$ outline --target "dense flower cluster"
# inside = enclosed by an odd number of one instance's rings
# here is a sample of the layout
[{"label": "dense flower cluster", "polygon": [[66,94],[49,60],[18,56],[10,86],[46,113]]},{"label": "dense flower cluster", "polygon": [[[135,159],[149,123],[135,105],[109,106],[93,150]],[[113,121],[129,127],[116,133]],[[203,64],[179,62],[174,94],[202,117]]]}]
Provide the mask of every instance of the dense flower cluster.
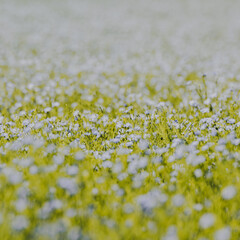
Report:
[{"label": "dense flower cluster", "polygon": [[210,1],[160,1],[154,0],[124,1],[41,1],[1,1],[0,16],[0,193],[1,200],[0,215],[0,239],[37,239],[41,240],[56,239],[163,239],[167,240],[188,239],[210,239],[221,240],[240,239],[240,105],[240,71],[238,51],[240,27],[237,23],[239,3],[233,0],[227,1],[219,0],[217,4]]}]

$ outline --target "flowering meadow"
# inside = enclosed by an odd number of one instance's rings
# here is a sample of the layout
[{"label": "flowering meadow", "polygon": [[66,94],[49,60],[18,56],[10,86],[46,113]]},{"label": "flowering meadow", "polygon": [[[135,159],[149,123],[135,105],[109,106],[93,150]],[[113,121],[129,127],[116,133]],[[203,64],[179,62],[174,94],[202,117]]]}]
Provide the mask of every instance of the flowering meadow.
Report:
[{"label": "flowering meadow", "polygon": [[1,0],[0,6],[0,240],[7,240],[66,240],[135,240],[208,240],[221,240],[240,239],[240,51],[240,26],[238,22],[239,1],[184,0],[178,1],[136,0],[80,0],[41,0]]}]

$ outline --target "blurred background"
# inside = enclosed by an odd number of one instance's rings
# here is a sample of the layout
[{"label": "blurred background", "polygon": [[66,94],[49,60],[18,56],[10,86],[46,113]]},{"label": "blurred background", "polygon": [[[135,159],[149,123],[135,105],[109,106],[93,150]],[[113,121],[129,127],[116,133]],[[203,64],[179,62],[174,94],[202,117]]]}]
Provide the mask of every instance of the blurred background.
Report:
[{"label": "blurred background", "polygon": [[[31,1],[25,0],[2,0],[0,4],[0,65],[8,65],[13,72],[16,67],[24,67],[28,71],[46,72],[50,71],[63,72],[67,74],[75,74],[81,71],[97,74],[104,72],[110,72],[122,71],[130,73],[134,71],[140,73],[152,73],[161,77],[161,81],[168,81],[169,77],[184,76],[192,71],[212,77],[230,78],[234,76],[239,79],[239,69],[240,29],[239,16],[240,2],[236,0],[225,1],[221,0],[204,1],[180,0],[159,1],[155,0],[124,0],[120,1],[114,0],[79,0],[60,1],[54,0]],[[99,81],[94,77],[84,81],[88,84]]]}]

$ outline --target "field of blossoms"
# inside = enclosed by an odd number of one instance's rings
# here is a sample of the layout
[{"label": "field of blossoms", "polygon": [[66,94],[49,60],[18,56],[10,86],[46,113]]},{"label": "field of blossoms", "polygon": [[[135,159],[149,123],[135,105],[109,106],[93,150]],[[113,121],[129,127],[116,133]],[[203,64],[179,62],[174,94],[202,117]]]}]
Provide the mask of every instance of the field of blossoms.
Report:
[{"label": "field of blossoms", "polygon": [[239,17],[240,1],[186,0],[137,0],[71,0],[67,1],[61,0],[1,0],[0,6],[0,240],[7,240],[109,240],[212,240],[240,239],[240,30]]}]

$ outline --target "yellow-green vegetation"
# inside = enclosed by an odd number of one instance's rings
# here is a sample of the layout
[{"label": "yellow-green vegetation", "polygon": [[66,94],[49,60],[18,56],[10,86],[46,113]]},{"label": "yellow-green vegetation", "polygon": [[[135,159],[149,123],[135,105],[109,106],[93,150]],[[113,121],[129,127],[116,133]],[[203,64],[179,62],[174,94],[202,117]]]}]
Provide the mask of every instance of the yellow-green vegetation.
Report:
[{"label": "yellow-green vegetation", "polygon": [[52,0],[33,1],[27,0],[2,0],[0,6],[0,240],[136,240],[221,240],[240,239],[240,108],[239,25],[236,21],[240,2],[219,0],[216,5],[211,1],[175,0],[171,1],[145,0],[100,1]]},{"label": "yellow-green vegetation", "polygon": [[[240,187],[239,183],[240,169],[239,161],[240,127],[239,107],[236,103],[239,97],[239,90],[233,91],[221,103],[218,96],[206,99],[202,105],[200,96],[196,101],[191,100],[194,92],[188,89],[196,85],[195,92],[205,89],[201,76],[193,82],[186,81],[182,86],[165,86],[157,95],[162,96],[157,105],[148,105],[142,106],[134,102],[123,104],[99,92],[97,87],[87,87],[78,80],[71,82],[74,76],[56,77],[48,83],[56,84],[54,90],[44,85],[32,88],[28,84],[21,88],[12,88],[10,96],[10,82],[3,83],[1,111],[1,220],[0,231],[1,239],[157,239],[164,237],[177,236],[181,239],[196,239],[200,237],[211,237],[219,230],[235,239],[240,238],[239,223],[240,205],[239,201]],[[185,96],[189,105],[183,106],[180,96]],[[120,88],[125,91],[131,90],[131,84]],[[88,101],[82,97],[85,92],[92,98]],[[120,79],[122,75],[117,73],[115,77]],[[172,90],[164,94],[168,87]]]}]

